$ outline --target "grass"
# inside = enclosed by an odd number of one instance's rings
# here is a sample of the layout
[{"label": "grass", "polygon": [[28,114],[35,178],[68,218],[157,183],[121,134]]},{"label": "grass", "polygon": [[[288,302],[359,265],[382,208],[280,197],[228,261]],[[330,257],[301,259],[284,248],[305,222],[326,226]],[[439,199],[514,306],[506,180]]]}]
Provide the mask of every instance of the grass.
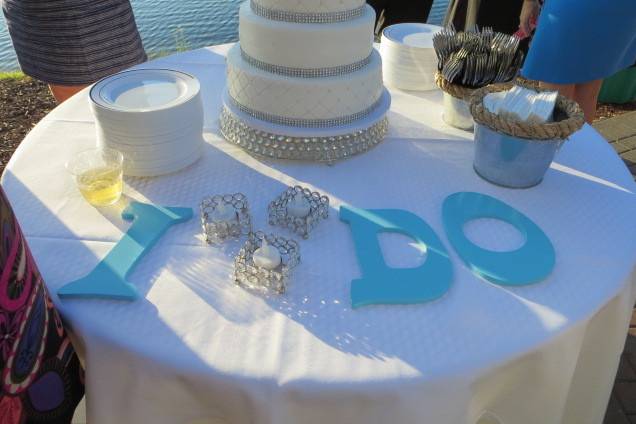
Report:
[{"label": "grass", "polygon": [[151,51],[147,51],[147,53],[149,60],[152,60],[171,55],[175,53],[179,53],[188,51],[192,49],[192,46],[185,33],[182,27],[178,27],[172,30],[175,42],[175,46],[173,49],[165,50]]},{"label": "grass", "polygon": [[25,76],[22,72],[18,71],[12,71],[10,72],[0,72],[0,80],[12,80],[21,79],[25,78]]}]

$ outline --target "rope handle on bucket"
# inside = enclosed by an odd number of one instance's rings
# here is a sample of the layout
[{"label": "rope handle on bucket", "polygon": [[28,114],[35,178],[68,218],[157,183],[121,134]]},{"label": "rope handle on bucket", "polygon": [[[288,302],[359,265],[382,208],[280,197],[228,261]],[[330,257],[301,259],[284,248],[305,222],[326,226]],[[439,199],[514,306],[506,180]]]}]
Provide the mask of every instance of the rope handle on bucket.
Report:
[{"label": "rope handle on bucket", "polygon": [[[482,104],[485,96],[491,93],[512,89],[513,83],[503,83],[489,86],[474,90],[470,99],[470,107],[471,113],[476,123],[484,125],[493,130],[511,136],[533,140],[564,140],[582,127],[585,122],[583,113],[577,103],[561,95],[558,96],[555,108],[555,121],[541,124],[524,122],[507,118],[492,113]],[[516,84],[541,91],[523,81],[517,81]]]}]

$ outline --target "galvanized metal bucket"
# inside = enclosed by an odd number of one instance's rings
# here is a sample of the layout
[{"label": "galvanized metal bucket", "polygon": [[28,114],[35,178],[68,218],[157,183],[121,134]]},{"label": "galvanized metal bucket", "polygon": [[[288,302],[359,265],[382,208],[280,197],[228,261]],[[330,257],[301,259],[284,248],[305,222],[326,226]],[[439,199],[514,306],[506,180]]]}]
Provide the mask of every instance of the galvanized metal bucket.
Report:
[{"label": "galvanized metal bucket", "polygon": [[474,168],[478,175],[488,181],[497,185],[512,188],[527,188],[535,186],[541,182],[556,154],[566,140],[557,139],[551,140],[531,140],[509,135],[495,131],[484,125],[475,123],[475,145]]},{"label": "galvanized metal bucket", "polygon": [[468,101],[457,98],[445,92],[444,91],[443,110],[443,119],[445,123],[456,128],[469,131],[473,131],[474,125],[474,121],[470,111],[470,105]]},{"label": "galvanized metal bucket", "polygon": [[[511,89],[513,83],[488,86],[477,90],[471,96],[470,110],[475,122],[475,145],[474,168],[478,175],[490,182],[502,186],[513,188],[527,188],[535,186],[542,181],[556,154],[566,140],[585,124],[583,113],[577,103],[560,95],[557,98],[553,121],[544,123],[525,122],[512,119],[505,115],[493,114],[483,104],[484,97],[488,94]],[[519,80],[516,84],[523,85]]]}]

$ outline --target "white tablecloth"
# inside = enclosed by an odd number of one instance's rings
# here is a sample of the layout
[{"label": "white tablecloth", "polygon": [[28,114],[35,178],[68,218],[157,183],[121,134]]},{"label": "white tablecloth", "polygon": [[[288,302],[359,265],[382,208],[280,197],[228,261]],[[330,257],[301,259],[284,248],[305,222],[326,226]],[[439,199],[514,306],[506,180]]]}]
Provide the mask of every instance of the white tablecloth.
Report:
[{"label": "white tablecloth", "polygon": [[[257,228],[274,231],[266,225],[266,205],[288,185],[302,184],[332,197],[332,215],[301,246],[302,262],[286,295],[267,299],[246,292],[231,282],[232,259],[230,251],[205,246],[200,235],[198,219],[171,229],[130,276],[143,298],[135,303],[100,300],[54,300],[71,326],[86,369],[88,420],[92,423],[223,423],[472,424],[480,420],[510,424],[601,423],[635,298],[636,228],[636,186],[616,153],[591,127],[586,126],[565,145],[541,186],[526,190],[501,189],[480,179],[472,170],[472,135],[446,126],[441,119],[441,93],[432,92],[420,94],[394,91],[390,135],[383,144],[366,154],[332,166],[257,161],[219,137],[217,119],[225,77],[224,55],[227,45],[169,57],[143,66],[173,68],[194,74],[201,80],[206,112],[205,157],[183,172],[153,179],[127,178],[125,192],[130,198],[165,205],[196,207],[205,195],[243,191],[249,198]],[[117,241],[129,224],[119,219],[119,208],[95,209],[83,200],[63,165],[72,154],[95,144],[94,124],[84,91],[49,114],[28,136],[7,167],[2,183],[18,216],[43,275],[52,293],[69,281],[87,274]],[[349,296],[350,281],[360,276],[349,228],[337,219],[337,208],[344,203],[365,208],[402,208],[418,214],[434,228],[450,252],[455,275],[451,290],[439,301],[415,306],[374,306],[352,311]],[[550,236],[558,255],[554,274],[540,284],[517,288],[498,287],[473,276],[449,245],[442,228],[441,205],[446,196],[458,191],[475,191],[495,196],[527,214]],[[469,236],[488,248],[514,248],[521,236],[502,223],[484,220],[468,225]],[[387,261],[392,266],[411,266],[422,260],[401,236],[383,235],[382,240]]]}]

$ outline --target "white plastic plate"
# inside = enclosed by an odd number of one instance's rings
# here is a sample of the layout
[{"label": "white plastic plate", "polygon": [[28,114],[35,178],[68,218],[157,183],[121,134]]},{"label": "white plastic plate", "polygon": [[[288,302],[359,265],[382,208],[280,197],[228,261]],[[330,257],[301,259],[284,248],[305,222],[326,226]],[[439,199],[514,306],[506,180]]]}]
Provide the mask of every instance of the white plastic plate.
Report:
[{"label": "white plastic plate", "polygon": [[387,27],[383,32],[384,37],[392,42],[413,48],[433,48],[433,36],[442,29],[441,27],[429,24],[409,23],[403,23]]},{"label": "white plastic plate", "polygon": [[97,105],[106,109],[127,112],[148,112],[168,109],[184,103],[193,98],[200,91],[200,85],[197,79],[190,75],[178,71],[163,69],[142,69],[122,72],[103,79],[96,83],[90,90],[90,98]]}]

